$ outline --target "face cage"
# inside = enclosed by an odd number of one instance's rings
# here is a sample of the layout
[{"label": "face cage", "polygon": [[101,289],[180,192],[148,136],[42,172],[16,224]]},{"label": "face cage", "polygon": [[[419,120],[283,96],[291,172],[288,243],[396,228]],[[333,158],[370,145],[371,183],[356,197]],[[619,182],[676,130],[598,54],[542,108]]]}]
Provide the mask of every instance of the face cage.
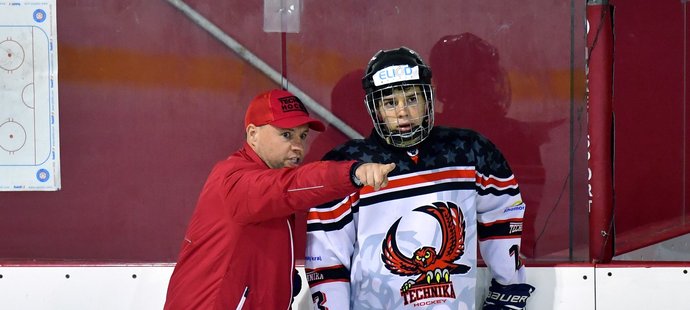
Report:
[{"label": "face cage", "polygon": [[[372,119],[376,133],[389,144],[396,147],[402,148],[406,148],[414,146],[420,143],[428,137],[434,123],[434,105],[433,90],[430,84],[403,84],[379,89],[365,95],[365,103]],[[424,113],[418,117],[422,119],[419,126],[414,127],[410,132],[400,133],[402,132],[391,132],[386,125],[385,120],[378,116],[378,107],[382,97],[392,94],[393,90],[397,90],[402,91],[406,97],[411,88],[411,87],[418,86],[421,92],[412,91],[416,97],[424,96],[426,104]],[[396,105],[395,110],[397,115],[401,108]]]}]

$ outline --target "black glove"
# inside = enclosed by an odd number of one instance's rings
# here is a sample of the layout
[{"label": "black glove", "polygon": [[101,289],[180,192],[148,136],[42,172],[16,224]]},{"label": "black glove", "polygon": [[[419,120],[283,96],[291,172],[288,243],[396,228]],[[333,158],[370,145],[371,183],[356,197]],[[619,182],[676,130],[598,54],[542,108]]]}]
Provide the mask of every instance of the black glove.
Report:
[{"label": "black glove", "polygon": [[524,310],[526,305],[527,300],[535,289],[534,287],[528,284],[523,284],[501,285],[493,278],[489,290],[489,292],[483,305],[483,310]]},{"label": "black glove", "polygon": [[301,290],[302,282],[301,277],[296,269],[294,269],[293,274],[293,291],[292,295],[293,299],[299,294]]}]

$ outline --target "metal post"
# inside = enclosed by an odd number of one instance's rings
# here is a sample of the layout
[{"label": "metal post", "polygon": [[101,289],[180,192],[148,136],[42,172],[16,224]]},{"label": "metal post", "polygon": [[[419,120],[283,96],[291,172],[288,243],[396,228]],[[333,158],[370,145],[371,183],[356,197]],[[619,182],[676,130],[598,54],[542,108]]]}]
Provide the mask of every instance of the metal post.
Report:
[{"label": "metal post", "polygon": [[588,0],[587,11],[587,20],[589,24],[587,35],[587,59],[588,115],[589,119],[588,128],[589,208],[589,258],[592,263],[607,263],[611,261],[614,251],[613,220],[613,161],[612,157],[613,115],[612,105],[613,83],[613,31],[612,14],[613,10],[606,0]]}]

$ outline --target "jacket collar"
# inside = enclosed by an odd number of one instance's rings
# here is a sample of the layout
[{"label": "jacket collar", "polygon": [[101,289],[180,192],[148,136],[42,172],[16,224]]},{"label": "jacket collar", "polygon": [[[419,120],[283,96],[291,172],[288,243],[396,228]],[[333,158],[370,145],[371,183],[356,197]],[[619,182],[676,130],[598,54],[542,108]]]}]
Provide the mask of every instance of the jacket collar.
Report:
[{"label": "jacket collar", "polygon": [[259,164],[267,168],[271,168],[267,166],[267,165],[252,148],[245,140],[242,147],[238,152],[246,159]]}]

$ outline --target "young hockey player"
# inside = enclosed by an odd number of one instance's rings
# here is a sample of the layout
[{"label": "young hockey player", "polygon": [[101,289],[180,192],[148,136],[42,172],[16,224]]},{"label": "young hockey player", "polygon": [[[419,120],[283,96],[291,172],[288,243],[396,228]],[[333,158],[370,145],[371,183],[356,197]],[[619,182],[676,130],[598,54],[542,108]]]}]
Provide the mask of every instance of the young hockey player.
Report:
[{"label": "young hockey player", "polygon": [[394,162],[397,168],[389,174],[389,186],[379,191],[364,187],[346,197],[312,208],[308,215],[306,261],[307,277],[316,309],[475,309],[475,289],[477,285],[477,244],[493,278],[488,296],[483,305],[484,310],[523,309],[534,287],[526,283],[525,270],[519,257],[523,215],[525,210],[517,182],[503,155],[489,140],[472,130],[434,126],[434,101],[430,69],[413,50],[402,48],[379,51],[368,64],[362,82],[366,95],[364,100],[375,128],[368,138],[351,140],[327,153],[323,160],[354,160],[362,162]]}]

